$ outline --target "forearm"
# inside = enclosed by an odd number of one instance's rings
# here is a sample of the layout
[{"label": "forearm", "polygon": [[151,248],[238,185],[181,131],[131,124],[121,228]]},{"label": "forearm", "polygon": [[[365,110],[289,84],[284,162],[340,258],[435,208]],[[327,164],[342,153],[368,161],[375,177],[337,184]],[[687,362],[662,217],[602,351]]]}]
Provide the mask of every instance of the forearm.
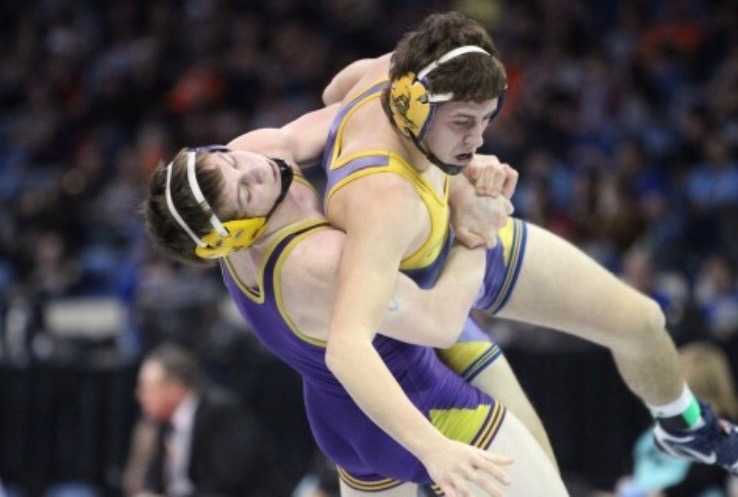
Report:
[{"label": "forearm", "polygon": [[443,437],[410,401],[369,341],[329,340],[326,356],[326,364],[356,403],[368,417],[391,437],[422,461],[433,442]]},{"label": "forearm", "polygon": [[486,251],[480,248],[474,249],[468,249],[457,245],[452,248],[443,271],[434,287],[427,291],[430,297],[427,306],[427,314],[444,330],[447,337],[446,347],[455,343],[473,306],[481,288],[486,261]]},{"label": "forearm", "polygon": [[306,114],[291,122],[281,128],[286,140],[287,145],[295,161],[302,166],[315,164],[323,152],[332,122],[338,110],[338,103]]}]

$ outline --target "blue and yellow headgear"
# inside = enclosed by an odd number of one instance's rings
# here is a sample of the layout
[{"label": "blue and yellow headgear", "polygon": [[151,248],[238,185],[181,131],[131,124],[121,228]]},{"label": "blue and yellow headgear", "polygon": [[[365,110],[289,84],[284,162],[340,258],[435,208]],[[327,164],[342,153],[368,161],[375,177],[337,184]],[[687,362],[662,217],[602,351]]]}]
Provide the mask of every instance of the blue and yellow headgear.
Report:
[{"label": "blue and yellow headgear", "polygon": [[[205,259],[214,259],[224,257],[233,251],[251,246],[258,237],[264,232],[268,218],[284,198],[291,183],[292,177],[292,169],[283,161],[274,158],[280,169],[282,179],[281,192],[274,205],[266,216],[240,219],[225,222],[221,222],[203,195],[196,177],[196,157],[197,149],[190,149],[187,153],[187,176],[190,189],[197,203],[210,213],[209,222],[214,229],[201,238],[190,228],[175,208],[171,192],[171,182],[173,162],[169,163],[167,167],[166,185],[165,194],[168,208],[172,216],[183,230],[187,233],[196,245],[195,252],[198,257]],[[226,147],[212,146],[205,149],[209,151],[227,150]]]}]

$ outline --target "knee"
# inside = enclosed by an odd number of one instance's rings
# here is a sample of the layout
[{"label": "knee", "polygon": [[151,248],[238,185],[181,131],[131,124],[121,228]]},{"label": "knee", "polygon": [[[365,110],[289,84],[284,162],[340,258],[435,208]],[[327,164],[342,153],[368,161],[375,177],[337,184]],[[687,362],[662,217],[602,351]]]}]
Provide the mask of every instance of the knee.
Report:
[{"label": "knee", "polygon": [[631,311],[631,315],[634,320],[633,325],[630,330],[626,330],[623,334],[627,339],[628,345],[634,347],[636,351],[643,352],[643,351],[654,350],[651,345],[661,340],[667,335],[666,328],[666,318],[661,308],[655,300],[641,295],[636,305]]}]

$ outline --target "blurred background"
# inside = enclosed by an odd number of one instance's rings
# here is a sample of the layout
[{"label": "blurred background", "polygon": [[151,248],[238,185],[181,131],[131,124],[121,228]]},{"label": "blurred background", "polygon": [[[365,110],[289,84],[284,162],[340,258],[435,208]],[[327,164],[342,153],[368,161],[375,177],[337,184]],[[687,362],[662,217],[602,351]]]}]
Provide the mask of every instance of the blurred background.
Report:
[{"label": "blurred background", "polygon": [[[182,267],[154,254],[145,237],[139,208],[151,169],[183,146],[226,142],[249,129],[280,125],[321,105],[320,92],[337,70],[355,59],[389,52],[400,36],[430,12],[457,9],[478,19],[491,31],[507,68],[511,88],[502,113],[489,129],[483,151],[497,154],[520,171],[521,179],[514,201],[517,215],[564,236],[663,306],[676,343],[711,342],[727,355],[732,380],[738,370],[738,8],[732,0],[311,0],[229,1],[33,0],[0,3],[0,494],[27,497],[55,495],[124,495],[122,477],[139,411],[134,392],[140,359],[159,342],[174,341],[194,351],[213,380],[234,392],[262,422],[267,442],[262,446],[265,496],[318,495],[306,489],[322,468],[305,421],[298,377],[262,350],[230,307],[217,271]],[[548,429],[572,495],[595,496],[594,489],[613,490],[621,476],[632,471],[634,439],[649,426],[649,415],[621,383],[608,352],[562,335],[496,321],[483,323],[501,344]],[[311,179],[320,184],[320,171],[310,171]]]}]

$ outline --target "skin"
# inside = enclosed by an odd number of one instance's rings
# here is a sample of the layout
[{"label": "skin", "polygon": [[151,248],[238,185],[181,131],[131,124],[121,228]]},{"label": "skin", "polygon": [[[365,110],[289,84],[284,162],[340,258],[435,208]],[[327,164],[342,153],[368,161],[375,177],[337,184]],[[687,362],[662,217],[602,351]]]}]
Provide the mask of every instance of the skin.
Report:
[{"label": "skin", "polygon": [[[327,203],[327,218],[347,234],[338,271],[338,281],[326,355],[326,363],[364,412],[401,444],[421,460],[434,481],[450,496],[466,494],[475,466],[472,453],[458,454],[446,448],[447,441],[429,426],[422,414],[410,404],[395,383],[371,344],[374,332],[380,325],[397,279],[401,260],[418,249],[428,237],[430,230],[426,208],[411,185],[397,175],[381,174],[367,176],[350,183],[333,195]],[[441,196],[446,179],[445,174],[431,163],[407,140],[399,136],[391,126],[378,101],[373,101],[356,110],[343,131],[342,155],[374,149],[388,150],[405,157],[423,179]],[[444,161],[459,163],[460,155],[474,152],[482,142],[482,133],[497,103],[494,99],[482,102],[456,102],[441,105],[427,142],[434,154]],[[386,75],[386,66],[370,69],[351,92],[355,94]],[[501,215],[486,218],[507,222],[507,207],[499,197],[486,199]],[[453,178],[451,189],[452,203],[465,184],[462,176]],[[505,223],[487,227],[488,235],[495,234]],[[368,385],[362,380],[368,375],[377,380]]]},{"label": "skin", "polygon": [[[222,201],[224,211],[257,215],[269,210],[280,189],[278,179],[269,174],[271,166],[264,156],[279,157],[292,162],[300,162],[301,157],[286,146],[290,141],[289,130],[259,132],[240,137],[229,144],[232,152],[210,154],[205,167],[218,167],[223,173],[228,187],[224,190]],[[381,325],[402,330],[396,337],[417,343],[426,340],[430,345],[447,346],[455,341],[479,285],[479,280],[469,285],[468,302],[458,310],[457,325],[429,326],[433,323],[448,323],[443,320],[429,320],[429,312],[410,312],[403,315],[403,311],[424,300],[418,297],[404,298],[401,293],[391,302],[397,326],[390,322]],[[247,285],[255,283],[255,270],[272,233],[279,227],[307,217],[320,215],[320,206],[312,191],[295,181],[285,200],[273,214],[266,233],[251,249],[237,252],[230,257],[236,267],[245,268],[239,275]],[[487,468],[486,474],[478,477],[480,486],[489,486],[491,481],[506,481],[499,467],[509,462],[506,458],[494,456],[478,449],[446,439],[410,404],[390,374],[391,386],[418,417],[428,436],[441,440],[437,447],[452,460],[474,460],[474,467]],[[300,252],[303,248],[309,252],[310,246],[303,243],[288,259],[284,279],[286,299],[305,300],[294,298],[297,294],[314,296],[333,293],[335,286],[331,281],[335,281],[337,256],[324,258],[322,266],[315,264],[315,258],[309,258],[312,268],[321,267],[320,276],[311,280],[319,287],[309,287],[307,292],[291,288],[289,282],[299,280],[298,274],[305,272],[305,264],[300,262]],[[310,316],[297,316],[300,326],[318,338],[324,338],[329,316],[327,312],[319,319],[312,315],[313,323],[310,327]],[[335,239],[331,242],[317,238],[312,246],[315,252],[326,254],[339,254],[342,235],[335,231],[325,235]],[[410,325],[416,330],[421,328],[430,334],[430,338],[414,335],[402,335],[409,327],[407,323],[422,316],[423,322]],[[456,271],[457,274],[475,274],[469,269],[482,267],[482,255],[477,254],[477,260],[468,266],[468,270]],[[459,301],[459,282],[450,287],[456,297],[446,296],[443,301],[450,302]],[[425,300],[425,310],[444,308],[438,300]],[[308,117],[304,121],[309,129],[316,129],[316,119]],[[414,287],[414,283],[409,280],[397,284],[400,289]],[[313,306],[288,304],[290,308],[305,309]],[[423,296],[433,294],[415,289],[416,294]],[[257,151],[261,154],[249,155],[247,150]],[[240,210],[245,203],[249,208],[244,213]],[[289,269],[294,256],[296,262],[293,269]],[[323,301],[332,302],[328,294]],[[490,488],[490,494],[495,496],[495,491]],[[453,256],[449,266],[454,266]],[[323,306],[324,311],[332,306]],[[448,337],[448,330],[454,330]],[[481,277],[478,271],[475,278]],[[439,338],[443,332],[446,336]]]},{"label": "skin", "polygon": [[177,407],[189,393],[188,389],[168,377],[165,370],[158,362],[150,360],[144,362],[139,372],[136,395],[142,410],[147,417],[159,421],[169,420]]},{"label": "skin", "polygon": [[[623,283],[569,243],[535,226],[529,226],[526,256],[515,291],[499,316],[563,331],[610,348],[622,378],[633,392],[652,407],[673,402],[680,394],[685,381],[678,365],[676,350],[665,327],[663,314],[655,302]],[[399,261],[422,243],[429,229],[428,219],[413,212],[414,203],[404,197],[415,196],[415,192],[396,184],[389,178],[369,176],[354,182],[332,196],[327,206],[329,220],[348,234],[340,271],[339,287],[330,333],[341,338],[332,341],[337,346],[329,351],[329,365],[336,376],[359,392],[360,382],[351,368],[366,352],[365,341],[378,319],[382,304],[388,297]],[[440,174],[410,142],[396,133],[377,102],[370,102],[357,112],[344,129],[343,154],[375,149],[387,149],[403,155],[419,174],[438,188]],[[425,144],[444,161],[453,162],[454,154],[481,145],[484,120],[485,101],[474,109],[468,101],[441,105]],[[340,72],[324,94],[336,98],[337,92],[329,91],[331,86],[349,88],[345,102],[388,74],[388,56],[383,56],[374,65],[363,64],[364,73],[350,72],[344,78]],[[459,106],[470,114],[471,122],[467,128],[453,128]],[[428,450],[425,443],[406,440],[420,454]],[[360,287],[357,282],[373,276],[372,285]],[[360,312],[349,313],[360,301],[363,306]],[[378,192],[384,192],[381,203],[376,202]],[[579,285],[565,285],[566,281],[578,281]],[[374,216],[358,216],[369,211]],[[364,401],[372,403],[368,394]]]},{"label": "skin", "polygon": [[[265,129],[243,135],[230,143],[231,152],[210,154],[205,162],[207,166],[220,168],[228,185],[222,197],[223,211],[218,214],[225,221],[231,215],[262,215],[270,209],[280,190],[278,180],[271,172],[272,166],[265,156],[281,158],[294,163],[305,163],[322,151],[329,122],[336,110],[328,108],[306,115],[280,129]],[[464,300],[458,275],[479,275],[478,269],[483,266],[483,257],[463,270],[453,270],[457,257],[452,253],[447,265],[448,273],[457,274],[447,296],[435,299],[428,297],[434,294],[442,295],[443,277],[432,292],[420,292],[410,280],[399,278],[396,298],[391,301],[390,320],[381,324],[386,334],[409,342],[444,347],[455,342],[471,301],[455,308],[450,303],[461,304]],[[326,301],[330,303],[335,286],[336,269],[342,234],[336,231],[333,242],[316,239],[313,252],[320,255],[335,254],[331,257],[298,257],[301,249],[309,246],[302,242],[285,265],[284,294],[291,314],[301,328],[316,338],[324,338],[328,320]],[[454,474],[463,474],[463,480],[449,483],[463,492],[464,481],[474,482],[492,495],[499,495],[499,489],[493,485],[508,481],[498,467],[509,464],[510,460],[446,439],[421,416],[419,421],[429,427],[428,436],[436,436],[438,452],[445,458],[438,464],[451,466]],[[259,261],[272,233],[280,227],[308,217],[317,217],[321,215],[319,202],[313,191],[298,182],[294,182],[283,204],[274,211],[265,233],[251,249],[234,253],[230,257],[242,280],[251,287],[255,284]],[[494,157],[484,157],[470,166],[480,191],[512,195],[518,174]],[[526,439],[536,445],[520,424],[507,428],[511,422],[505,423],[501,434],[508,431],[515,449],[524,451]],[[471,216],[457,216],[457,221],[470,227],[475,216],[485,217],[485,209],[465,209]],[[300,315],[300,310],[321,308],[317,305],[304,305],[308,296],[325,305],[315,315]],[[438,316],[440,310],[445,310],[447,315],[456,313],[456,322]],[[306,267],[313,269],[313,281],[305,282]],[[479,280],[466,287],[473,290],[468,296],[474,298]],[[481,239],[490,236],[483,229],[476,232]],[[541,449],[533,447],[523,452],[527,456]],[[541,473],[552,472],[548,465],[541,468]],[[503,196],[501,204],[509,206],[509,200]],[[303,282],[292,289],[289,282]],[[403,284],[409,296],[403,299]],[[504,363],[502,359],[496,362],[493,369]],[[403,330],[393,336],[391,329]],[[510,371],[500,370],[500,378]],[[402,317],[406,308],[410,318]],[[392,377],[393,388],[400,389]],[[523,483],[527,478],[521,477],[516,480]],[[414,409],[400,390],[403,399]],[[320,233],[331,235],[329,229]],[[520,389],[519,397],[526,398]],[[418,324],[418,317],[426,319]],[[545,462],[544,455],[537,460]],[[409,335],[407,330],[417,330]],[[471,195],[477,196],[472,188]]]}]

